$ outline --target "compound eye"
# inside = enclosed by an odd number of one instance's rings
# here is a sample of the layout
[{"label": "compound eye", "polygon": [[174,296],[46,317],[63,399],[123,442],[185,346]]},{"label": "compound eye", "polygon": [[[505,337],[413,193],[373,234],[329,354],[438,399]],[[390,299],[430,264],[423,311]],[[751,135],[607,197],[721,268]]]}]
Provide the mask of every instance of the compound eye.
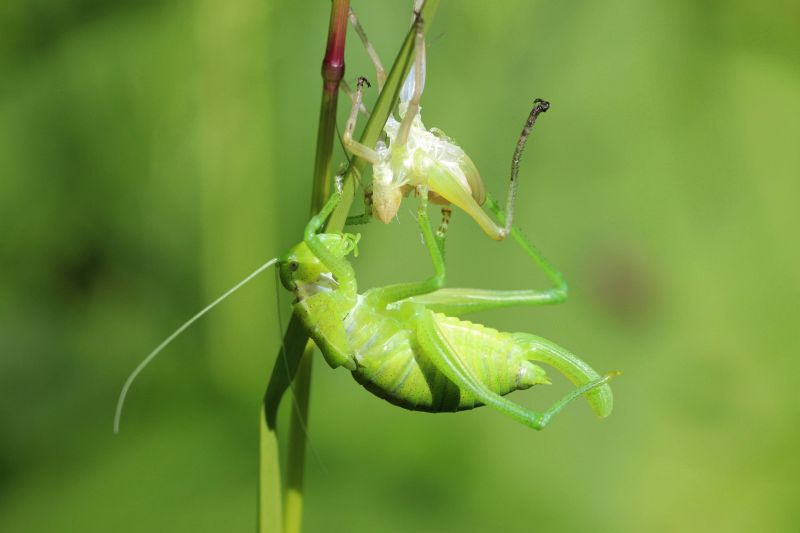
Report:
[{"label": "compound eye", "polygon": [[298,270],[299,266],[299,263],[296,261],[291,261],[288,265],[289,270],[293,272]]}]

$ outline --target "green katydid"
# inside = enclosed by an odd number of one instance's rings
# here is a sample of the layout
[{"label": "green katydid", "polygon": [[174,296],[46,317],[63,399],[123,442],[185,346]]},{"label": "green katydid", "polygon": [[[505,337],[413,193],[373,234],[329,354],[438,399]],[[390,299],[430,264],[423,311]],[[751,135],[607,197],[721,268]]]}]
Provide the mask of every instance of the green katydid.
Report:
[{"label": "green katydid", "polygon": [[[365,190],[365,214],[348,219],[349,224],[365,223],[371,219],[372,213],[384,223],[389,223],[395,217],[403,198],[420,185],[427,186],[431,202],[445,205],[452,204],[460,208],[476,221],[486,234],[497,241],[508,237],[512,227],[520,158],[526,140],[538,116],[549,109],[550,104],[544,100],[536,99],[524,127],[512,159],[512,166],[505,212],[505,221],[497,223],[481,207],[487,200],[490,210],[495,211],[497,203],[488,195],[476,166],[462,148],[437,128],[426,129],[422,122],[420,102],[425,82],[425,42],[421,19],[416,15],[415,20],[415,60],[401,92],[398,109],[400,122],[390,115],[384,129],[387,142],[380,140],[374,149],[352,139],[359,112],[364,110],[362,103],[364,85],[370,85],[363,76],[358,79],[356,90],[352,95],[353,105],[343,133],[343,144],[349,152],[370,162],[374,171],[370,190]],[[376,68],[379,91],[385,78],[383,67],[358,20],[351,9],[350,19]]]},{"label": "green katydid", "polygon": [[[508,334],[441,314],[460,315],[480,310],[516,305],[532,305],[560,302],[567,296],[564,277],[512,225],[510,213],[506,216],[491,198],[486,198],[488,207],[501,223],[494,223],[480,207],[485,193],[477,170],[463,151],[438,131],[424,129],[418,115],[424,72],[424,42],[421,31],[421,21],[417,18],[415,67],[407,82],[401,104],[402,123],[395,121],[385,128],[393,144],[384,162],[390,166],[395,158],[412,157],[410,168],[415,180],[396,181],[393,169],[386,189],[398,204],[390,207],[396,211],[401,196],[414,189],[420,197],[419,224],[437,274],[428,281],[373,289],[358,296],[354,272],[345,258],[355,247],[359,236],[345,233],[317,234],[341,197],[340,187],[306,229],[305,240],[284,256],[270,260],[181,326],[145,358],[129,377],[120,393],[115,416],[116,432],[127,392],[136,377],[170,342],[204,314],[267,268],[278,262],[284,286],[296,294],[294,310],[331,367],[345,366],[370,392],[406,408],[425,411],[453,411],[487,404],[538,430],[568,403],[585,393],[593,410],[602,418],[611,413],[613,400],[608,382],[615,373],[600,377],[591,367],[562,348],[542,338],[522,333]],[[445,275],[443,252],[447,218],[434,238],[426,210],[428,199],[438,203],[453,203],[471,214],[491,237],[500,239],[510,234],[521,247],[543,269],[555,286],[548,290],[497,291],[474,289],[442,289]],[[531,361],[549,363],[579,387],[541,414],[529,411],[502,396],[508,392],[548,381],[544,370]],[[547,110],[548,103],[537,100],[518,142],[513,161],[507,211],[512,209],[520,155],[537,115]],[[357,155],[370,159],[370,149],[351,141],[364,83],[360,81],[345,135],[345,145]],[[348,220],[359,223],[363,216]]]},{"label": "green katydid", "polygon": [[[432,412],[453,411],[488,405],[534,429],[541,429],[568,403],[584,394],[595,413],[603,418],[609,415],[613,405],[612,392],[607,383],[616,373],[601,376],[582,360],[548,340],[526,333],[505,333],[444,314],[465,314],[470,312],[514,305],[535,305],[547,300],[547,291],[524,290],[502,291],[459,289],[441,289],[445,278],[444,233],[434,234],[427,213],[428,191],[423,184],[419,188],[418,224],[435,269],[435,275],[426,281],[378,287],[358,295],[353,269],[345,257],[354,249],[358,235],[318,232],[341,198],[340,190],[335,192],[319,214],[311,219],[305,230],[305,239],[278,260],[282,284],[296,295],[294,310],[332,368],[343,366],[351,371],[355,379],[374,394],[406,409]],[[533,362],[543,362],[557,369],[578,387],[544,412],[532,412],[504,397],[509,392],[549,382],[545,370]],[[510,234],[537,261],[543,260],[538,252],[513,226]]]},{"label": "green katydid", "polygon": [[[374,394],[404,408],[432,412],[455,411],[488,405],[531,428],[541,429],[572,400],[584,394],[597,416],[606,417],[612,411],[613,399],[608,382],[616,373],[601,376],[582,360],[550,341],[528,333],[505,333],[444,314],[462,315],[470,312],[514,305],[535,305],[548,301],[548,291],[525,290],[505,291],[458,289],[441,289],[445,279],[444,232],[434,234],[427,214],[428,192],[424,185],[418,186],[420,204],[417,217],[426,247],[434,265],[435,275],[426,281],[375,288],[358,295],[355,274],[346,256],[355,249],[360,236],[347,233],[318,233],[341,199],[341,183],[337,178],[337,189],[318,215],[314,216],[305,228],[304,240],[282,256],[270,260],[183,325],[163,342],[132,372],[121,391],[115,415],[115,432],[118,428],[123,404],[131,383],[146,365],[187,327],[244,284],[274,264],[278,264],[282,284],[295,295],[294,312],[331,367],[344,367],[351,371],[355,379]],[[545,370],[534,362],[542,362],[560,371],[578,387],[543,412],[532,412],[504,397],[509,392],[549,382]],[[510,234],[538,263],[546,264],[539,253],[513,226]]]}]

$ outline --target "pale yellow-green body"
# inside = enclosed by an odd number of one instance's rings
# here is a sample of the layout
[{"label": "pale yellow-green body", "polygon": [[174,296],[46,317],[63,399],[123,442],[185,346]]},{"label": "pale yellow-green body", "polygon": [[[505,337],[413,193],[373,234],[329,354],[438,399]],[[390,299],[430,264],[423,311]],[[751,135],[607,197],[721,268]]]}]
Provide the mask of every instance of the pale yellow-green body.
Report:
[{"label": "pale yellow-green body", "polygon": [[[295,294],[294,311],[332,368],[344,367],[351,371],[355,379],[376,395],[408,409],[435,412],[467,409],[486,404],[535,429],[542,429],[554,415],[574,399],[585,396],[593,410],[602,418],[610,414],[613,402],[609,381],[613,374],[602,377],[582,360],[547,340],[525,333],[506,333],[444,314],[449,310],[456,314],[509,305],[549,303],[564,297],[564,286],[546,291],[478,291],[462,289],[443,289],[444,278],[443,243],[434,237],[425,209],[428,194],[422,194],[418,217],[425,244],[433,260],[435,274],[429,280],[378,287],[358,295],[354,271],[345,257],[357,247],[358,235],[317,232],[342,198],[339,189],[307,226],[304,240],[278,259],[282,284]],[[578,387],[544,412],[531,411],[504,397],[508,392],[550,382],[544,370],[536,362],[543,362],[557,369]],[[514,230],[515,240],[522,237]]]},{"label": "pale yellow-green body", "polygon": [[[355,379],[373,393],[395,404],[409,409],[435,412],[468,409],[482,405],[473,394],[456,386],[437,370],[417,338],[415,324],[418,313],[430,312],[420,305],[409,302],[390,305],[381,310],[369,305],[368,291],[344,320],[345,332],[357,366],[353,373]],[[482,325],[435,313],[435,321],[452,348],[459,353],[475,375],[495,393],[502,395],[540,383],[550,383],[544,370],[526,359],[527,350],[510,335]]]}]

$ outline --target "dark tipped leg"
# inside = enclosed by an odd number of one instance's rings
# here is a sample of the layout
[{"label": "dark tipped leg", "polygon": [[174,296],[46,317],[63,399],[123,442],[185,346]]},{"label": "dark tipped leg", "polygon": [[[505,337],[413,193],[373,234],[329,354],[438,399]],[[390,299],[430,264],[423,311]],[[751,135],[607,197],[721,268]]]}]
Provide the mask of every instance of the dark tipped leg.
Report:
[{"label": "dark tipped leg", "polygon": [[452,214],[452,209],[446,207],[441,208],[442,218],[440,225],[435,234],[435,238],[441,254],[444,260],[445,252],[445,241],[447,232]]},{"label": "dark tipped leg", "polygon": [[518,140],[512,160],[512,164],[510,180],[505,212],[505,223],[502,235],[504,237],[510,233],[513,222],[513,216],[514,206],[517,189],[517,181],[521,156],[526,144],[527,140],[538,117],[542,113],[546,112],[550,106],[549,102],[538,98],[534,100],[534,105],[525,124]]},{"label": "dark tipped leg", "polygon": [[379,160],[377,153],[371,148],[354,140],[353,135],[359,111],[362,105],[363,87],[365,84],[369,87],[370,85],[367,79],[363,77],[358,77],[356,90],[350,115],[346,123],[343,138],[343,143],[346,149],[357,157],[360,157],[374,164]]}]

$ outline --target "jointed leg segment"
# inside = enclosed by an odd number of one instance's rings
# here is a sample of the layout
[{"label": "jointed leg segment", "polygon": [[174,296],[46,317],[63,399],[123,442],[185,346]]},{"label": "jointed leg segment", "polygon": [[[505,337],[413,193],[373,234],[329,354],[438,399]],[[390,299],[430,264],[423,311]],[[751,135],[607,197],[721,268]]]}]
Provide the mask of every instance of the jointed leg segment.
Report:
[{"label": "jointed leg segment", "polygon": [[[512,226],[511,235],[517,243],[525,252],[545,273],[553,284],[553,288],[542,290],[506,290],[451,288],[444,288],[434,292],[411,297],[412,301],[425,304],[431,310],[454,316],[460,316],[474,312],[499,308],[526,305],[540,305],[560,303],[567,299],[568,288],[564,277],[542,254],[536,247],[525,238],[517,228]],[[502,221],[504,215],[493,199],[489,197],[486,202],[490,210]],[[436,234],[440,244],[440,254],[444,254],[444,234]]]},{"label": "jointed leg segment", "polygon": [[511,174],[505,213],[505,224],[502,231],[503,238],[509,234],[511,230],[513,222],[513,213],[517,187],[517,179],[519,171],[519,165],[522,153],[528,138],[537,119],[540,114],[546,112],[550,106],[549,102],[537,98],[527,120],[518,140],[512,160]]},{"label": "jointed leg segment", "polygon": [[375,150],[353,139],[353,134],[355,127],[358,114],[362,104],[363,90],[363,84],[370,85],[367,79],[363,77],[359,77],[357,83],[356,91],[350,115],[346,123],[345,129],[343,137],[343,142],[347,150],[354,154],[355,156],[363,158],[373,164],[378,162],[379,158]]},{"label": "jointed leg segment", "polygon": [[311,218],[304,231],[304,241],[314,255],[329,268],[331,273],[342,283],[354,283],[354,275],[352,267],[348,261],[333,254],[322,241],[318,234],[329,217],[341,200],[342,196],[342,189],[341,176],[336,176],[336,189],[319,213]]},{"label": "jointed leg segment", "polygon": [[[352,101],[354,101],[356,96],[355,92],[352,90],[346,80],[342,79],[340,82],[340,90],[344,92],[350,99]],[[361,102],[358,109],[363,114],[369,118],[370,113],[369,110],[363,102]]]},{"label": "jointed leg segment", "polygon": [[444,260],[442,256],[440,246],[434,235],[427,212],[427,189],[423,185],[419,190],[420,203],[418,210],[418,223],[427,249],[433,263],[435,274],[426,281],[397,284],[375,289],[370,292],[370,297],[376,301],[386,304],[394,302],[418,295],[423,295],[435,291],[443,286],[446,274]]},{"label": "jointed leg segment", "polygon": [[[510,234],[513,226],[513,214],[518,184],[519,164],[522,152],[538,116],[549,109],[549,103],[537,98],[518,140],[512,159],[511,171],[505,216],[498,221],[498,209],[492,209],[495,213],[495,218],[488,215],[469,191],[465,189],[447,174],[432,172],[427,179],[431,189],[444,198],[469,214],[492,239],[503,240]],[[470,174],[481,180],[474,167],[466,166]],[[409,115],[404,116],[404,122]]]},{"label": "jointed leg segment", "polygon": [[376,78],[379,91],[382,91],[386,78],[386,72],[375,49],[369,40],[363,27],[360,23],[355,13],[351,7],[349,11],[349,20],[360,39],[368,54],[376,70]]},{"label": "jointed leg segment", "polygon": [[437,326],[433,312],[427,310],[421,318],[417,334],[417,339],[427,355],[440,372],[460,388],[470,392],[484,404],[493,408],[534,429],[540,430],[546,426],[548,422],[568,404],[582,395],[608,382],[614,375],[610,374],[581,386],[564,396],[547,410],[541,413],[531,411],[492,391],[476,377],[448,342]]}]

